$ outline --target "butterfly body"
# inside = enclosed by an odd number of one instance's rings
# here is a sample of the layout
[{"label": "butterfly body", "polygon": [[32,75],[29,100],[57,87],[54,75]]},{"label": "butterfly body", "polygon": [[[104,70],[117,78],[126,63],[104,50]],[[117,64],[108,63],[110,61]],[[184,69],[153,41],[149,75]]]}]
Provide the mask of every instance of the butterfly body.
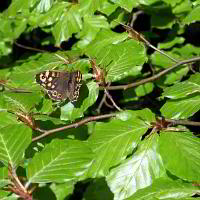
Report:
[{"label": "butterfly body", "polygon": [[82,74],[78,71],[70,72],[64,71],[60,71],[49,70],[38,73],[35,78],[37,83],[41,85],[47,92],[48,96],[53,100],[58,101],[63,101],[67,99],[68,99],[72,102],[77,101],[77,100],[79,96],[79,91],[81,86]]}]

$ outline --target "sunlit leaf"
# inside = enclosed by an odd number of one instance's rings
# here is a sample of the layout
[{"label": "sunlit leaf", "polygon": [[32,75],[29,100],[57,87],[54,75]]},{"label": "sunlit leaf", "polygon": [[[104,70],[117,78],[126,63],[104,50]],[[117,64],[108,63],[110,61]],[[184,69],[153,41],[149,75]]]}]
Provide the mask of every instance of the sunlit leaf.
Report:
[{"label": "sunlit leaf", "polygon": [[0,129],[0,161],[7,167],[9,163],[14,169],[17,165],[19,165],[23,158],[25,149],[26,149],[31,142],[31,129],[24,125],[19,125],[15,124],[17,125],[11,125],[4,127]]},{"label": "sunlit leaf", "polygon": [[139,112],[130,112],[129,110],[131,116],[125,121],[124,120],[114,119],[109,122],[103,123],[97,123],[95,130],[88,140],[89,144],[96,155],[95,161],[92,165],[89,171],[89,176],[95,177],[107,175],[111,167],[115,166],[125,159],[127,155],[129,155],[137,146],[140,141],[141,136],[148,130],[148,125],[144,117],[146,112],[146,116],[151,115],[151,119],[153,116],[151,112],[147,110],[144,110]]},{"label": "sunlit leaf", "polygon": [[[192,181],[196,181],[200,180],[200,175],[199,171],[200,163],[200,152],[199,147],[200,143],[200,139],[196,137],[191,133],[181,133],[169,132],[166,132],[162,133],[159,141],[160,149],[160,153],[163,159],[166,169],[168,170],[174,175],[184,180]],[[181,161],[181,165],[180,167],[180,163]]]},{"label": "sunlit leaf", "polygon": [[125,200],[142,200],[146,199],[150,200],[161,199],[167,199],[165,200],[174,199],[181,199],[188,200],[191,198],[186,198],[192,196],[199,192],[199,191],[198,187],[193,186],[192,184],[181,181],[181,180],[173,181],[167,178],[159,178],[154,181],[153,184],[143,189],[137,191],[135,194]]},{"label": "sunlit leaf", "polygon": [[72,180],[77,180],[87,172],[88,168],[91,164],[94,156],[92,152],[83,142],[70,140],[55,140],[45,147],[45,149],[41,152],[36,154],[28,166],[28,174],[29,182],[38,183],[46,183],[54,181],[60,183]]},{"label": "sunlit leaf", "polygon": [[167,118],[180,119],[185,119],[191,116],[197,112],[200,108],[200,99],[199,95],[192,95],[188,97],[186,97],[181,99],[169,100],[162,106],[161,110],[160,110],[163,116]]},{"label": "sunlit leaf", "polygon": [[111,190],[114,194],[114,199],[120,200],[129,197],[133,194],[138,190],[146,187],[152,184],[153,180],[160,177],[165,176],[165,171],[162,159],[158,151],[158,145],[159,137],[158,135],[154,135],[140,145],[138,150],[131,157],[127,159],[119,166],[111,170],[110,174],[107,177],[108,184]]}]

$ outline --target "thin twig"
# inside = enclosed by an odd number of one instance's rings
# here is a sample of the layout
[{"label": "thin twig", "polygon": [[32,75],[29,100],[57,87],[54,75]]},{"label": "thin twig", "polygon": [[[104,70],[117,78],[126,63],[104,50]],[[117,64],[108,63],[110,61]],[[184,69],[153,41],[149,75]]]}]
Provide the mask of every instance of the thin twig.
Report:
[{"label": "thin twig", "polygon": [[[158,79],[162,76],[173,70],[181,65],[190,63],[198,61],[200,61],[200,57],[196,57],[191,59],[181,61],[178,63],[177,63],[169,68],[168,68],[153,76],[145,79],[143,79],[140,81],[132,83],[125,85],[111,86],[105,88],[108,90],[125,90],[129,88],[135,87],[146,83],[148,82],[152,82]],[[104,87],[103,87],[100,89],[104,89]]]},{"label": "thin twig", "polygon": [[18,46],[25,49],[33,51],[35,51],[43,53],[49,52],[44,50],[43,50],[31,47],[26,46],[18,43],[15,41],[14,43]]},{"label": "thin twig", "polygon": [[102,107],[106,99],[107,94],[106,96],[105,92],[102,98],[100,103],[99,104],[98,108],[96,110],[97,113],[99,114]]},{"label": "thin twig", "polygon": [[114,106],[110,105],[107,101],[107,100],[106,98],[104,102],[105,106],[106,106],[111,109],[113,109]]},{"label": "thin twig", "polygon": [[110,100],[115,108],[119,111],[121,111],[121,108],[117,106],[111,95],[109,93],[107,89],[105,87],[104,91],[107,96]]},{"label": "thin twig", "polygon": [[146,39],[145,38],[144,36],[136,31],[131,27],[122,23],[118,22],[119,21],[113,20],[115,21],[123,26],[129,33],[129,37],[132,39],[136,40],[141,41],[147,46],[155,50],[156,51],[157,51],[163,55],[167,57],[174,62],[178,63],[180,61],[178,61],[172,57],[168,55],[163,51],[159,49],[154,46]]},{"label": "thin twig", "polygon": [[116,115],[116,113],[113,113],[109,114],[103,114],[105,115],[94,116],[88,117],[78,122],[76,122],[72,124],[67,125],[62,127],[53,129],[45,132],[42,134],[38,136],[33,138],[32,141],[33,142],[38,141],[40,139],[57,132],[72,128],[76,128],[91,121],[94,121],[108,118],[115,117]]},{"label": "thin twig", "polygon": [[130,21],[130,25],[132,28],[136,20],[139,15],[144,13],[144,11],[143,10],[139,10],[139,11],[134,12],[132,16],[131,23]]},{"label": "thin twig", "polygon": [[177,120],[169,119],[165,119],[165,121],[170,122],[174,125],[183,125],[196,126],[200,126],[200,122],[197,122],[185,120]]},{"label": "thin twig", "polygon": [[176,63],[180,62],[179,61],[170,56],[163,51],[157,48],[151,44],[146,40],[147,41],[146,45],[150,47],[156,51],[157,51],[161,54],[165,56],[171,60]]}]

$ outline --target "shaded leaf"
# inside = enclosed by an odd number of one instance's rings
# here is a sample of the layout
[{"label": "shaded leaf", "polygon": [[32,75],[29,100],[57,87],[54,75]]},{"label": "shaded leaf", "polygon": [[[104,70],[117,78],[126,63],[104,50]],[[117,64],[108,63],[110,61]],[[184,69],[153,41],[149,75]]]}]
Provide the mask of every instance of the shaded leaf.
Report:
[{"label": "shaded leaf", "polygon": [[84,199],[87,200],[102,200],[102,197],[104,197],[104,200],[113,200],[113,195],[109,188],[108,187],[106,181],[102,178],[100,179],[95,179],[89,186],[84,194]]}]

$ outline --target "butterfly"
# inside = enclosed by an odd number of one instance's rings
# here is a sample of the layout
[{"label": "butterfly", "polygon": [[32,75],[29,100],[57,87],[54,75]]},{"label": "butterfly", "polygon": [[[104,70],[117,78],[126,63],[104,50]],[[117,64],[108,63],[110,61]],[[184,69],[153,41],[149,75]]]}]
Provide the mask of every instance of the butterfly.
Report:
[{"label": "butterfly", "polygon": [[79,91],[81,86],[82,76],[81,72],[77,70],[73,72],[48,70],[36,74],[35,78],[36,82],[42,86],[47,92],[48,95],[52,100],[57,101],[63,101],[67,99],[72,102],[77,101],[77,100],[79,96]]}]

